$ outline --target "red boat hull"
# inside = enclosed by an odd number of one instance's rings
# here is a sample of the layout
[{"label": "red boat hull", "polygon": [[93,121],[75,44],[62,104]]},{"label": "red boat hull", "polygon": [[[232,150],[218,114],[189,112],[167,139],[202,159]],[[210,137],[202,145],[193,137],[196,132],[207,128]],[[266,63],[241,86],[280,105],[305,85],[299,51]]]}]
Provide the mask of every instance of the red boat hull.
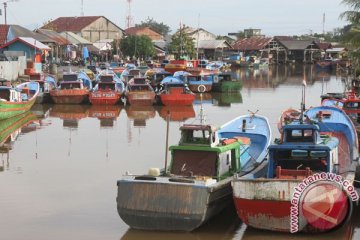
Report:
[{"label": "red boat hull", "polygon": [[61,104],[79,104],[85,101],[89,94],[87,89],[66,89],[62,90],[52,90],[50,91],[50,95],[54,103]]},{"label": "red boat hull", "polygon": [[89,94],[89,100],[91,104],[96,105],[114,105],[118,103],[121,97],[121,94],[117,92],[111,91],[97,91]]},{"label": "red boat hull", "polygon": [[168,105],[192,105],[192,104],[195,99],[195,95],[193,94],[161,94],[160,97],[162,104],[167,106]]}]

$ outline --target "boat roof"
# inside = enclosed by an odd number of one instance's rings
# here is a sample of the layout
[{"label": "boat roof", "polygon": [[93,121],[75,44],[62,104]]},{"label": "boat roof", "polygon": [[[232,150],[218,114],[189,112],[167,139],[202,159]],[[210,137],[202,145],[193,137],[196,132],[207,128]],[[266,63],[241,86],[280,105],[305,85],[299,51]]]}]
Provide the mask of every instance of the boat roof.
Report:
[{"label": "boat roof", "polygon": [[180,127],[181,132],[183,130],[195,130],[208,131],[213,132],[219,129],[219,128],[213,125],[207,125],[191,124],[184,124],[184,125]]},{"label": "boat roof", "polygon": [[285,131],[289,129],[300,129],[298,130],[309,129],[319,131],[319,127],[318,125],[310,124],[300,124],[296,122],[295,123],[291,123],[283,126],[283,130]]},{"label": "boat roof", "polygon": [[166,77],[162,80],[160,84],[183,84],[185,83],[181,80],[175,77],[169,76]]}]

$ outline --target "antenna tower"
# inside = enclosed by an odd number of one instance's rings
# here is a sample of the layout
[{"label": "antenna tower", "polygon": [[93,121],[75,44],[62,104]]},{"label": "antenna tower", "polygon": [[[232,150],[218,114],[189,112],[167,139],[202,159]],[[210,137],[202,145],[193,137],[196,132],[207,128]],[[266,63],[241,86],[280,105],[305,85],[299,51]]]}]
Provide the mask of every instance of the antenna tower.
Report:
[{"label": "antenna tower", "polygon": [[80,16],[84,16],[84,7],[83,0],[81,0],[81,12]]},{"label": "antenna tower", "polygon": [[126,18],[126,28],[129,28],[133,26],[133,16],[131,16],[131,1],[133,0],[127,0],[128,4],[128,12]]}]

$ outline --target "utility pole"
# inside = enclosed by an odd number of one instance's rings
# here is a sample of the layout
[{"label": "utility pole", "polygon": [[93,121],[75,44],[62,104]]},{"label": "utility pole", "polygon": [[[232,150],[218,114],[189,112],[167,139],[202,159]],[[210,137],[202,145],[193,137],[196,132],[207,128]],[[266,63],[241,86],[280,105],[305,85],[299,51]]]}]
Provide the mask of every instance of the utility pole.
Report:
[{"label": "utility pole", "polygon": [[81,0],[81,12],[80,16],[84,16],[84,9],[83,6],[84,8],[83,1],[83,0]]},{"label": "utility pole", "polygon": [[20,0],[10,0],[3,2],[4,7],[4,11],[5,25],[7,25],[7,3],[12,2],[17,2]]}]

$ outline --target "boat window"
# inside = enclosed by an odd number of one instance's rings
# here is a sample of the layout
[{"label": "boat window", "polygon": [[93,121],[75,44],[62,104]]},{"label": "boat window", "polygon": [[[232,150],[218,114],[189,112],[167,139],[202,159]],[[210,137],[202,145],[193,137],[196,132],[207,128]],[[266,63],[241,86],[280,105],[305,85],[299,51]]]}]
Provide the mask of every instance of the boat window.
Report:
[{"label": "boat window", "polygon": [[324,151],[319,151],[311,150],[313,151],[305,150],[297,150],[291,149],[293,150],[278,150],[273,153],[273,157],[275,164],[275,169],[278,165],[283,169],[303,170],[308,167],[314,172],[327,171],[327,162],[326,160],[328,152]]},{"label": "boat window", "polygon": [[286,133],[286,141],[289,142],[312,142],[314,141],[313,136],[313,130],[309,129],[296,129],[292,130],[287,130]]},{"label": "boat window", "polygon": [[77,81],[78,78],[76,74],[64,74],[63,77],[63,81]]},{"label": "boat window", "polygon": [[186,176],[216,176],[217,174],[216,166],[217,156],[217,152],[203,151],[181,150],[174,150],[173,155],[171,171],[172,174]]},{"label": "boat window", "polygon": [[7,89],[2,89],[4,90],[0,90],[0,98],[3,99],[7,100],[8,102],[10,99],[10,91]]},{"label": "boat window", "polygon": [[349,102],[347,103],[346,103],[345,107],[348,108],[359,108],[359,103],[357,102]]}]

